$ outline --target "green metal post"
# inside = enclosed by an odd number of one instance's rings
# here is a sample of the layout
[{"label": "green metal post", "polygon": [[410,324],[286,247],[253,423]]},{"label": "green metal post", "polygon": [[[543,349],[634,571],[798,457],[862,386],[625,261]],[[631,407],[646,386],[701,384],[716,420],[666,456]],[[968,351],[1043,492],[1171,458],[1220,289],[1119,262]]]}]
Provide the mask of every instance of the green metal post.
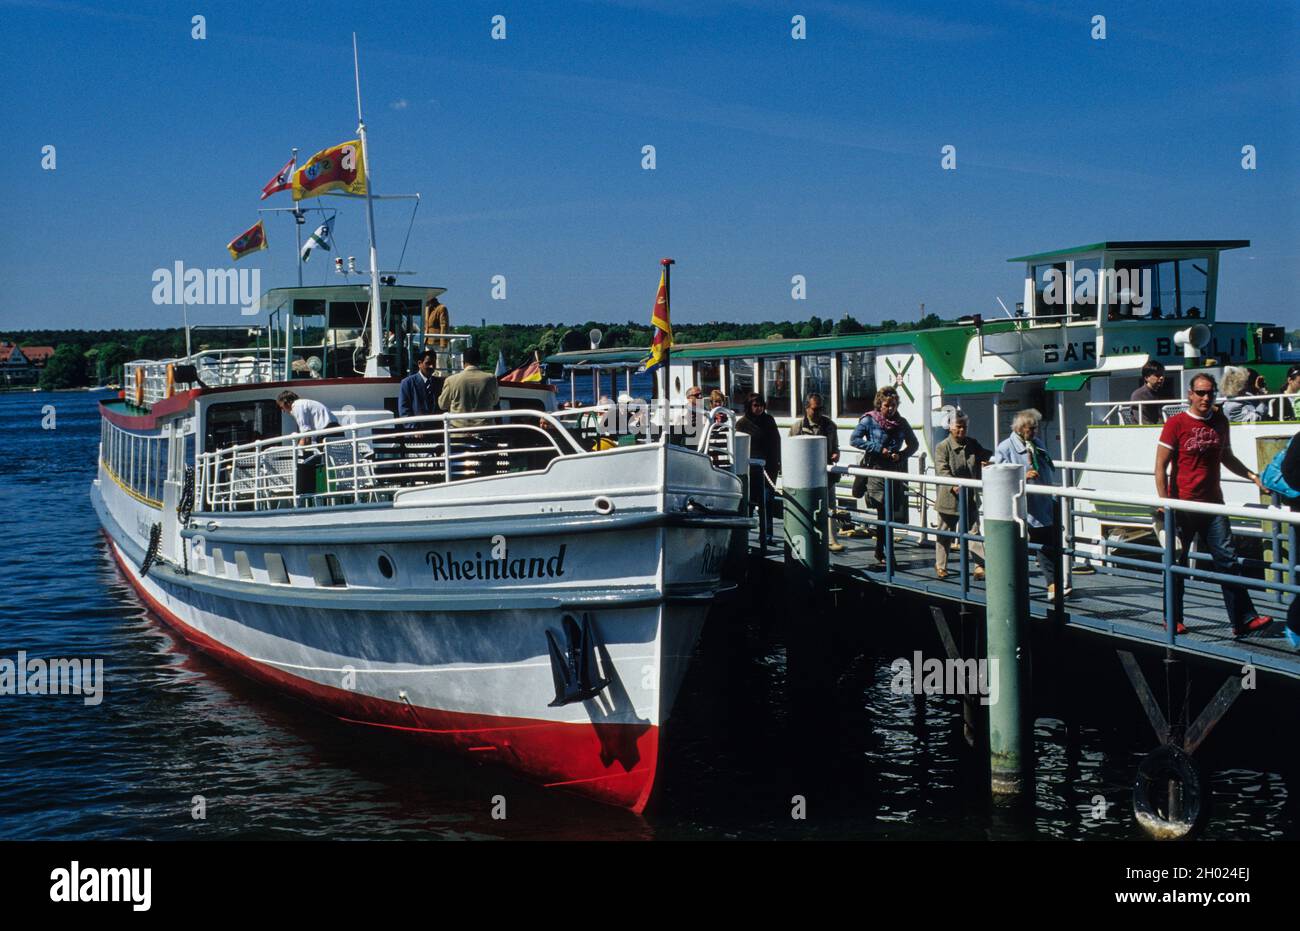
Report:
[{"label": "green metal post", "polygon": [[989,690],[989,736],[992,792],[996,801],[1014,802],[1032,790],[1033,736],[1030,708],[1031,676],[1028,625],[1029,611],[1025,471],[1022,465],[1000,464],[983,469],[983,527],[986,555],[986,625]]}]

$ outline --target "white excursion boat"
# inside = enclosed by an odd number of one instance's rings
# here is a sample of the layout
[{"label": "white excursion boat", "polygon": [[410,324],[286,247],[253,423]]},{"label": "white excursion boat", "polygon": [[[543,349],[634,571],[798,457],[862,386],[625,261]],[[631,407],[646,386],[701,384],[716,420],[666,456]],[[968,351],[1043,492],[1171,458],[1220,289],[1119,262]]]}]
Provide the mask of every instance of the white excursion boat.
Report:
[{"label": "white excursion boat", "polygon": [[[749,524],[740,514],[741,481],[702,453],[704,436],[687,446],[668,441],[668,430],[611,449],[588,429],[597,409],[557,411],[552,386],[501,382],[501,409],[466,417],[396,417],[397,377],[347,377],[352,355],[335,349],[369,298],[359,286],[274,291],[266,300],[303,332],[324,332],[318,345],[194,355],[184,359],[129,363],[126,397],[101,402],[102,442],[92,497],[115,560],[149,606],[185,639],[223,662],[347,720],[416,734],[516,768],[537,781],[639,811],[650,796],[659,755],[659,730],[667,719],[710,604],[722,585],[720,572],[731,532]],[[404,370],[421,344],[418,288],[382,287],[383,317],[390,330],[415,334],[387,363]],[[327,405],[340,426],[304,434],[275,405],[285,389]],[[284,379],[295,353],[332,377]],[[457,334],[449,334],[448,367],[458,368]]]},{"label": "white excursion boat", "polygon": [[[742,481],[709,458],[710,431],[688,439],[649,422],[614,446],[600,408],[557,411],[553,387],[501,381],[496,410],[398,417],[399,373],[411,373],[422,349],[437,350],[439,382],[459,369],[469,336],[425,333],[421,304],[442,289],[396,285],[397,272],[380,273],[374,244],[373,189],[357,72],[359,140],[320,153],[294,175],[294,198],[317,195],[339,178],[364,190],[370,239],[368,284],[278,289],[264,294],[258,310],[269,315],[255,350],[196,351],[181,359],[129,362],[121,399],[101,402],[102,432],[98,473],[90,493],[114,558],[146,603],[186,640],[219,660],[347,721],[405,732],[509,766],[537,781],[640,812],[654,787],[661,738],[735,534],[750,525],[741,511]],[[332,424],[304,433],[276,404],[285,390],[328,407]],[[289,164],[264,191],[287,190]]]}]

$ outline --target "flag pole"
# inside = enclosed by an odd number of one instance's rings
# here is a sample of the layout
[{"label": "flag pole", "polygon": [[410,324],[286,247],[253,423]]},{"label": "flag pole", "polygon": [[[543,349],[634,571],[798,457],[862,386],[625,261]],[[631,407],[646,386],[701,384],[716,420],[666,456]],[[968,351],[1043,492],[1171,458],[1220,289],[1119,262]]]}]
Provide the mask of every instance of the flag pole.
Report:
[{"label": "flag pole", "polygon": [[[670,385],[671,340],[666,340],[662,360],[656,378],[663,415],[663,426],[662,441],[666,444],[668,439],[671,410]],[[663,258],[660,263],[663,269],[665,300],[665,316],[671,327],[671,267],[676,261],[671,258]]]},{"label": "flag pole", "polygon": [[367,358],[365,377],[378,377],[389,374],[386,369],[380,369],[380,355],[383,345],[383,323],[381,317],[380,287],[374,227],[371,163],[365,124],[363,119],[359,79],[359,63],[355,31],[352,36],[354,51],[354,72],[357,102],[358,127],[365,172],[367,218],[371,280],[370,321],[370,351]]},{"label": "flag pole", "polygon": [[[302,260],[301,227],[303,222],[301,213],[299,208],[295,204],[294,213],[297,249],[297,281],[299,289],[303,286],[302,271],[303,262]],[[296,170],[296,159],[298,148],[293,146],[292,151],[292,162]]]}]

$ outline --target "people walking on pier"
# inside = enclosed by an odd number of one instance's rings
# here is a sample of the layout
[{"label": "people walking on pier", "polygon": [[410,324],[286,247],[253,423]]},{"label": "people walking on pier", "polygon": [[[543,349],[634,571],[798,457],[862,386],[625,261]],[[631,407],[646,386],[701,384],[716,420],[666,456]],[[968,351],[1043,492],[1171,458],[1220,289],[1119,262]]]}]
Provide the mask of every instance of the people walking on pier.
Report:
[{"label": "people walking on pier", "polygon": [[[1041,412],[1031,408],[1017,412],[1012,422],[1012,434],[997,445],[992,462],[1018,464],[1026,466],[1025,478],[1028,484],[1053,486],[1057,484],[1056,469],[1047,451],[1036,438],[1042,418]],[[1043,495],[1030,495],[1027,502],[1028,542],[1038,545],[1037,564],[1046,579],[1048,600],[1055,599],[1060,551],[1058,546],[1054,498]]]},{"label": "people walking on pier", "polygon": [[[1266,468],[1260,477],[1265,489],[1278,495],[1282,503],[1295,511],[1300,511],[1300,432],[1292,436],[1281,457],[1279,469]],[[1284,634],[1292,649],[1300,651],[1300,596],[1293,596],[1288,609]]]},{"label": "people walking on pier", "polygon": [[1160,407],[1155,402],[1165,399],[1164,387],[1166,379],[1165,365],[1152,359],[1144,365],[1141,371],[1142,385],[1133,391],[1130,397],[1130,401],[1147,403],[1139,403],[1129,409],[1133,422],[1140,424],[1156,424],[1160,422]]},{"label": "people walking on pier", "polygon": [[[1218,389],[1214,378],[1202,372],[1192,378],[1187,397],[1189,409],[1170,418],[1164,425],[1157,445],[1154,478],[1158,497],[1212,504],[1224,504],[1219,470],[1223,467],[1263,488],[1259,476],[1240,461],[1231,450],[1228,418],[1212,407]],[[1187,566],[1191,541],[1212,555],[1215,572],[1237,576],[1236,556],[1229,519],[1222,515],[1181,512],[1175,514],[1176,535],[1181,545],[1180,565]],[[1270,625],[1271,619],[1257,614],[1248,588],[1224,581],[1221,585],[1225,605],[1235,636],[1241,637]],[[1169,584],[1173,585],[1176,633],[1187,632],[1182,620],[1184,576],[1175,572]],[[1163,508],[1156,511],[1157,523],[1164,523]]]},{"label": "people walking on pier", "polygon": [[[826,436],[828,464],[837,463],[840,455],[836,425],[824,412],[824,400],[820,393],[813,392],[805,399],[804,415],[793,423],[789,433],[791,437],[803,435]],[[835,488],[840,476],[828,471],[828,526],[829,549],[833,552],[841,552],[845,547],[836,540],[834,526]]]},{"label": "people walking on pier", "polygon": [[[949,435],[936,446],[934,453],[936,475],[977,480],[981,478],[982,467],[994,454],[968,435],[969,418],[962,410],[954,410],[948,422]],[[978,492],[957,486],[939,485],[935,503],[940,529],[955,533],[959,529],[960,505],[959,496],[966,496],[967,532],[979,534],[979,503]],[[936,575],[940,578],[947,577],[950,538],[937,538],[935,546]],[[984,550],[982,543],[971,541],[966,544],[970,554],[983,562]],[[978,564],[973,568],[974,579],[984,579],[983,565]]]},{"label": "people walking on pier", "polygon": [[[862,416],[851,437],[851,445],[863,451],[862,467],[888,471],[907,472],[907,459],[920,447],[910,424],[898,415],[899,397],[894,386],[883,386],[876,393],[872,409]],[[886,562],[884,521],[886,512],[886,481],[878,477],[859,477],[854,480],[852,495],[855,499],[865,494],[870,506],[874,508],[877,520],[875,554],[877,563],[882,565]],[[888,493],[892,508],[890,520],[905,524],[908,512],[906,484],[891,480]]]},{"label": "people walking on pier", "polygon": [[759,494],[766,496],[768,504],[766,509],[767,526],[762,529],[766,538],[771,538],[772,506],[772,487],[780,473],[781,455],[780,433],[775,420],[767,411],[764,396],[752,391],[746,398],[745,413],[735,422],[736,429],[751,435],[751,457],[762,459],[766,481],[751,469],[751,499],[757,499]]}]

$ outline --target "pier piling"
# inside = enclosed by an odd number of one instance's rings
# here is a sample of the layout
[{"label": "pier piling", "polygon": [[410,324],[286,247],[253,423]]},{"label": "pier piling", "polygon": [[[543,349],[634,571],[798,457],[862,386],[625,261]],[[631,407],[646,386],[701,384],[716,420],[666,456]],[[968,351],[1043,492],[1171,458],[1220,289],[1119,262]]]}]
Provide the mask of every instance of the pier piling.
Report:
[{"label": "pier piling", "polygon": [[818,596],[826,590],[829,571],[827,441],[821,436],[783,437],[782,460],[783,500],[783,524],[786,558],[786,573],[791,589],[803,595],[811,594]]},{"label": "pier piling", "polygon": [[1025,470],[1021,465],[1002,464],[984,467],[984,528],[987,574],[987,608],[986,613],[988,676],[997,680],[997,700],[989,704],[989,741],[992,791],[995,801],[1012,802],[1020,800],[1032,786],[1033,733],[1030,712],[1030,657],[1027,625],[1029,613]]}]

